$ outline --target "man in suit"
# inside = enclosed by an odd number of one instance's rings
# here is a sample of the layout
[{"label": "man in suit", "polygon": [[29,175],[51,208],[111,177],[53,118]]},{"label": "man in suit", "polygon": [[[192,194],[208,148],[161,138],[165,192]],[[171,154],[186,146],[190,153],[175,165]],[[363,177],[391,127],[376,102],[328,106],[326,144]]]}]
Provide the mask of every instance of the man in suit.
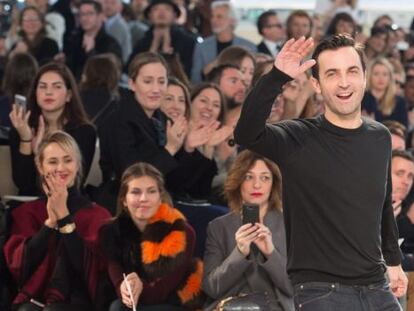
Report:
[{"label": "man in suit", "polygon": [[259,34],[264,38],[257,46],[257,51],[275,57],[281,48],[285,35],[283,25],[280,21],[275,11],[270,10],[262,13],[259,17],[257,21],[257,26]]},{"label": "man in suit", "polygon": [[151,26],[142,39],[137,42],[129,59],[129,64],[136,54],[148,51],[161,53],[165,57],[168,59],[172,59],[175,55],[177,55],[187,75],[189,75],[191,70],[193,52],[196,41],[195,37],[176,24],[176,20],[181,14],[179,7],[171,0],[153,0],[146,8],[144,12],[145,17],[149,21]]},{"label": "man in suit", "polygon": [[256,44],[235,35],[234,31],[237,23],[236,16],[233,6],[229,1],[214,1],[211,6],[212,10],[211,15],[211,20],[212,30],[214,35],[207,38],[202,42],[196,45],[193,56],[193,65],[191,73],[191,79],[193,83],[197,83],[203,81],[203,74],[210,71],[214,65],[213,61],[220,52],[227,47],[233,45],[243,46],[252,52],[257,52]]},{"label": "man in suit", "polygon": [[122,49],[122,60],[125,64],[127,62],[128,58],[132,51],[131,40],[131,36],[129,28],[126,22],[121,15],[122,7],[121,0],[101,0],[104,15],[106,16],[105,29],[107,33],[116,39]]},{"label": "man in suit", "polygon": [[77,32],[73,34],[70,40],[64,49],[68,66],[79,81],[86,61],[91,56],[106,53],[113,53],[120,59],[122,59],[122,52],[121,48],[115,39],[106,33],[103,24],[102,6],[99,2],[92,0],[84,0],[81,4],[79,9],[80,27]]}]

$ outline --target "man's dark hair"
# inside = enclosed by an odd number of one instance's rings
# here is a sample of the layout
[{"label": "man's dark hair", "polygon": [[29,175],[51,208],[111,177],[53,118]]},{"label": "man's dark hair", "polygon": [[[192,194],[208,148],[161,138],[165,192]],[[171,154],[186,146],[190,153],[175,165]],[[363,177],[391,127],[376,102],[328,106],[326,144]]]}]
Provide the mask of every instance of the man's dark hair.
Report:
[{"label": "man's dark hair", "polygon": [[395,157],[400,157],[406,160],[414,163],[414,158],[412,154],[408,151],[404,150],[393,150],[392,153],[392,160]]},{"label": "man's dark hair", "polygon": [[312,76],[317,79],[319,79],[319,73],[318,58],[321,53],[327,50],[337,50],[344,47],[353,47],[359,55],[363,71],[365,71],[366,67],[364,48],[362,44],[356,43],[354,39],[350,35],[344,34],[340,34],[338,35],[330,36],[321,41],[317,46],[312,56],[316,63],[312,68]]},{"label": "man's dark hair", "polygon": [[258,18],[257,23],[257,27],[259,34],[263,35],[263,28],[265,28],[268,22],[268,18],[272,16],[277,16],[277,14],[276,12],[272,10],[270,10],[263,12]]},{"label": "man's dark hair", "polygon": [[207,75],[206,77],[206,81],[215,83],[219,85],[223,72],[227,69],[231,68],[239,70],[241,69],[237,66],[232,64],[223,64],[213,68]]},{"label": "man's dark hair", "polygon": [[102,13],[103,9],[102,8],[102,4],[99,2],[92,0],[83,0],[82,2],[81,0],[80,6],[85,5],[91,5],[93,6],[95,11],[99,14]]}]

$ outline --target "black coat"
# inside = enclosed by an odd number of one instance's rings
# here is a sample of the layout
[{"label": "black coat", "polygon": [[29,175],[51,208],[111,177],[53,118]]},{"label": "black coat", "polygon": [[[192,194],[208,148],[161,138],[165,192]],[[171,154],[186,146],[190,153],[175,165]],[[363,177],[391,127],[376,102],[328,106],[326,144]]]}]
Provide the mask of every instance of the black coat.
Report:
[{"label": "black coat", "polygon": [[[191,72],[193,52],[196,42],[196,38],[192,35],[186,32],[181,27],[177,26],[172,26],[170,31],[171,37],[171,43],[175,53],[177,53],[187,75],[190,76]],[[153,38],[153,28],[150,28],[145,34],[144,38],[140,39],[135,45],[128,62],[128,64],[132,61],[133,57],[138,54],[144,52],[149,51]]]},{"label": "black coat", "polygon": [[107,130],[103,138],[100,133],[101,151],[101,159],[105,159],[105,167],[101,167],[105,176],[111,175],[107,172],[112,166],[119,180],[126,168],[137,162],[146,162],[156,167],[166,178],[168,191],[175,197],[208,198],[211,191],[211,182],[217,171],[216,161],[207,159],[198,152],[188,153],[182,149],[173,156],[165,149],[166,138],[165,130],[166,116],[160,111],[156,111],[153,116],[157,125],[146,115],[140,104],[136,101],[132,92],[128,92],[120,101],[119,108],[108,120],[102,128]]},{"label": "black coat", "polygon": [[72,36],[68,44],[64,48],[65,53],[67,58],[67,64],[74,74],[77,80],[79,80],[81,76],[84,66],[88,58],[95,55],[106,53],[112,53],[116,55],[122,61],[122,50],[117,41],[112,37],[106,33],[102,26],[95,39],[95,46],[92,50],[86,53],[82,47],[84,31],[80,29]]}]

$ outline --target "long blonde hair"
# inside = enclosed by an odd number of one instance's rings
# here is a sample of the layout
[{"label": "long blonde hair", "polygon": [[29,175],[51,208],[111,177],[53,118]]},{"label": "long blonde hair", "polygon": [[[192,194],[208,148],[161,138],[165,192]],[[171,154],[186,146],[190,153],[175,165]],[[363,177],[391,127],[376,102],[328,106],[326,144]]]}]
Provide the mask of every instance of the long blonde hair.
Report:
[{"label": "long blonde hair", "polygon": [[368,64],[367,77],[367,89],[372,91],[372,76],[373,68],[377,65],[381,65],[385,66],[388,70],[390,80],[386,89],[382,97],[378,101],[378,107],[380,111],[381,111],[383,115],[390,115],[395,108],[396,100],[395,98],[396,94],[396,89],[394,81],[395,80],[394,73],[394,69],[392,65],[385,57],[379,57],[374,59]]}]

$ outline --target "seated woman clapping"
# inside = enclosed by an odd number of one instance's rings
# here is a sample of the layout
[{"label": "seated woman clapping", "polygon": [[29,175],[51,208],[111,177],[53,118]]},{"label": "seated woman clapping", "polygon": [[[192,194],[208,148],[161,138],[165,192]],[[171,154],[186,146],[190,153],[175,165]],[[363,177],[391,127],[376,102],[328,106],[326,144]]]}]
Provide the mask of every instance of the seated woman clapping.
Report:
[{"label": "seated woman clapping", "polygon": [[12,213],[11,235],[4,248],[5,257],[9,268],[18,286],[19,291],[13,302],[15,310],[23,311],[54,310],[93,310],[98,297],[96,295],[101,274],[106,269],[98,254],[98,228],[110,218],[110,214],[103,208],[91,202],[79,192],[78,188],[81,177],[81,157],[79,149],[74,139],[68,134],[61,131],[49,133],[40,144],[35,159],[38,172],[41,177],[44,191],[46,195],[39,200],[23,204],[15,209]]},{"label": "seated woman clapping", "polygon": [[[180,212],[171,206],[169,196],[164,187],[163,177],[159,171],[147,163],[137,163],[128,168],[123,174],[118,199],[118,209],[117,216],[108,224],[102,227],[100,236],[101,244],[108,262],[108,272],[119,298],[111,306],[110,311],[131,309],[133,305],[138,305],[138,310],[180,310],[197,306],[201,293],[201,285],[202,263],[193,258],[193,252],[195,241],[195,235],[193,230]],[[130,285],[131,293],[127,289]]]},{"label": "seated woman clapping", "polygon": [[[202,288],[209,297],[205,310],[213,310],[220,301],[229,297],[244,294],[258,293],[263,296],[263,300],[269,300],[269,310],[294,310],[292,294],[292,287],[286,271],[286,249],[285,232],[281,204],[281,176],[279,170],[275,164],[267,159],[247,150],[239,154],[228,173],[224,189],[228,202],[232,212],[224,216],[215,219],[209,225],[207,235],[206,250],[204,256],[205,272],[203,279]],[[259,222],[254,224],[248,223],[243,225],[241,212],[243,203],[255,204],[259,206]]]}]

